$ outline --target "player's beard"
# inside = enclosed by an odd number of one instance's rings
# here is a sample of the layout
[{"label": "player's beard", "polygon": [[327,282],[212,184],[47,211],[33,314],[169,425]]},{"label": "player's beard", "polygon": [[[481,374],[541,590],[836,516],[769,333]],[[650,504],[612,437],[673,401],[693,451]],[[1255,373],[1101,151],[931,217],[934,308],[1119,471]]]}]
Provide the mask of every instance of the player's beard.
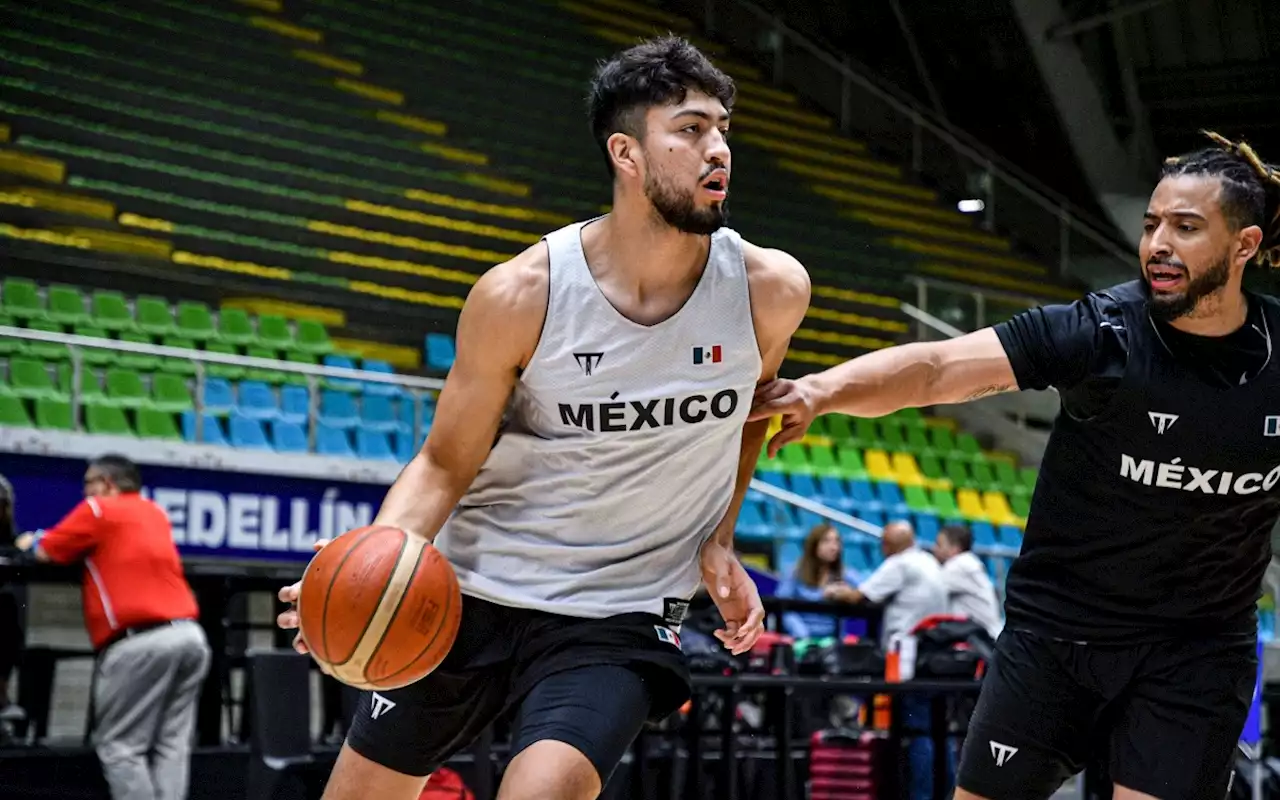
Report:
[{"label": "player's beard", "polygon": [[1146,269],[1143,270],[1142,286],[1148,301],[1149,310],[1152,317],[1161,321],[1170,322],[1193,312],[1201,300],[1221,290],[1230,280],[1230,256],[1224,255],[1221,259],[1193,278],[1189,277],[1186,288],[1183,292],[1174,294],[1157,294],[1152,290]]},{"label": "player's beard", "polygon": [[655,210],[665,223],[684,233],[699,235],[710,235],[726,224],[728,216],[727,199],[718,204],[703,208],[697,208],[693,191],[684,191],[659,177],[653,170],[646,175],[644,187],[645,194]]}]

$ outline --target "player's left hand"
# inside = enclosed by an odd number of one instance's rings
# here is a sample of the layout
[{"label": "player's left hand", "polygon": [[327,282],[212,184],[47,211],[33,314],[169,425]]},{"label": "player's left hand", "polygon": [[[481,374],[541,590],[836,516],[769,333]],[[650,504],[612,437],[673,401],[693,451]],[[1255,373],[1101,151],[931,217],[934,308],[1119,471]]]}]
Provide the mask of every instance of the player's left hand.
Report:
[{"label": "player's left hand", "polygon": [[750,650],[763,631],[764,611],[757,587],[730,547],[725,546],[712,539],[702,547],[700,562],[703,580],[711,596],[725,621],[725,628],[715,631],[715,636],[736,656]]}]

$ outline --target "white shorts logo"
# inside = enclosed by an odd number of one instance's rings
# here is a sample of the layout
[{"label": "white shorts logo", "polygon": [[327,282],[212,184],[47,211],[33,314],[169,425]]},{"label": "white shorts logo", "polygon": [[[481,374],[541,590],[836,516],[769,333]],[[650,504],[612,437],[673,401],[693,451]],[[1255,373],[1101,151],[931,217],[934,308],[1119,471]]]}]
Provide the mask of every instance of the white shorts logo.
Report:
[{"label": "white shorts logo", "polygon": [[990,740],[989,743],[992,755],[996,762],[997,767],[1002,767],[1018,752],[1018,748]]},{"label": "white shorts logo", "polygon": [[372,695],[371,718],[376,720],[381,716],[395,707],[396,703],[375,692]]}]

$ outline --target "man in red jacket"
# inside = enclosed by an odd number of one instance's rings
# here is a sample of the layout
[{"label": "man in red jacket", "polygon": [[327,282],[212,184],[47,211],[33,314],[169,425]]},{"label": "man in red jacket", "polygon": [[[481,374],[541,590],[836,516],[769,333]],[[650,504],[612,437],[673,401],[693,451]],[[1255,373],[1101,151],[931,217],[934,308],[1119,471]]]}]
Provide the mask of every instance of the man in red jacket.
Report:
[{"label": "man in red jacket", "polygon": [[210,666],[211,651],[199,623],[197,603],[185,577],[168,518],[160,507],[140,495],[141,481],[138,466],[122,456],[107,455],[90,462],[84,480],[85,499],[54,527],[42,533],[19,536],[18,547],[32,551],[38,560],[63,564],[83,563],[83,615],[97,659],[93,693],[94,742],[114,800],[182,800],[187,794],[190,752],[199,693]]}]

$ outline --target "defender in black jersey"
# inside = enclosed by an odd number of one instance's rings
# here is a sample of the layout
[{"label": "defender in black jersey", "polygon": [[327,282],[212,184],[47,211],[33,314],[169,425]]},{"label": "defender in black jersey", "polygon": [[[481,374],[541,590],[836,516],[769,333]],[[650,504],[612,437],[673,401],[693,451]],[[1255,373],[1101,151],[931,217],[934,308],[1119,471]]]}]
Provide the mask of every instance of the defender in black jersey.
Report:
[{"label": "defender in black jersey", "polygon": [[1210,134],[1218,146],[1168,161],[1145,214],[1138,279],[1063,305],[1032,309],[996,326],[941,343],[917,343],[882,350],[797,381],[777,381],[758,392],[753,419],[783,413],[783,430],[769,443],[770,453],[801,436],[815,415],[835,411],[874,418],[904,407],[960,402],[1016,389],[1058,388],[1062,405],[1046,448],[1020,554],[1007,577],[1006,622],[961,754],[957,800],[1046,798],[1101,751],[1108,756],[1117,798],[1223,798],[1228,791],[1231,766],[1256,681],[1256,604],[1270,553],[1269,535],[1280,511],[1280,303],[1241,288],[1246,265],[1280,266],[1280,178],[1249,147]]}]

